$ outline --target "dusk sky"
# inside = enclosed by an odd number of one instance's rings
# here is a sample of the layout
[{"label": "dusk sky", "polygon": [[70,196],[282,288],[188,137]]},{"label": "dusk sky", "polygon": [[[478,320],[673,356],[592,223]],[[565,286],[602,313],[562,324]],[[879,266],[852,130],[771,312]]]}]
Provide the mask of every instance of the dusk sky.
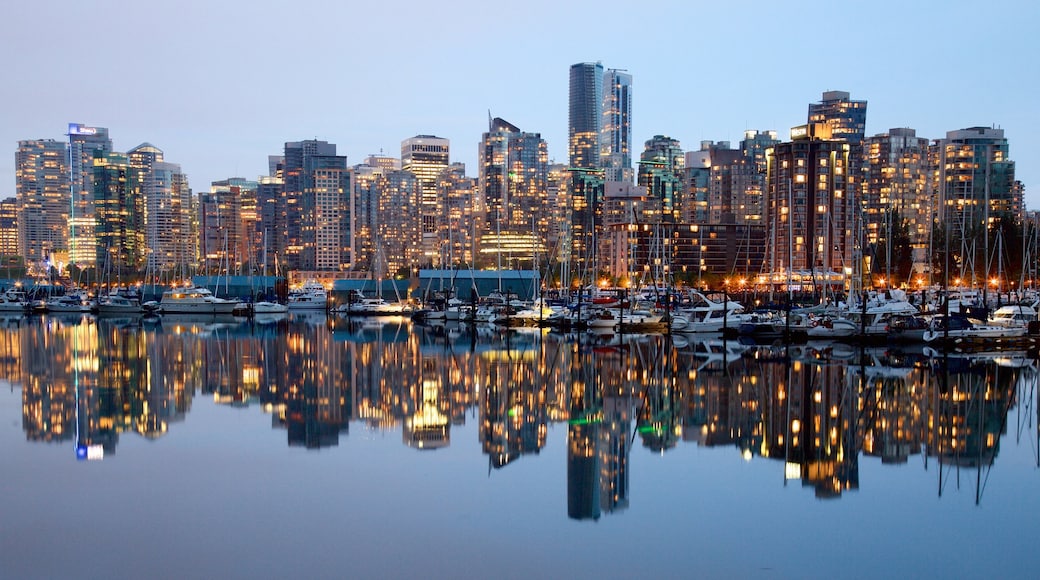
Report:
[{"label": "dusk sky", "polygon": [[5,110],[0,136],[8,151],[0,157],[0,197],[14,196],[14,154],[19,139],[63,138],[70,121],[109,128],[116,150],[124,151],[146,141],[164,150],[167,161],[180,163],[195,191],[208,190],[211,181],[237,176],[253,179],[267,171],[267,155],[281,153],[284,142],[315,138],[334,142],[352,165],[381,150],[399,157],[401,140],[422,133],[451,139],[451,160],[465,162],[468,175],[477,176],[477,144],[487,127],[488,112],[547,139],[551,159],[566,163],[568,68],[576,62],[595,61],[633,74],[633,154],[637,158],[645,140],[658,133],[678,138],[685,150],[697,149],[701,140],[731,140],[736,147],[745,129],[774,129],[786,140],[791,126],[805,123],[808,103],[818,101],[825,90],[843,90],[868,101],[867,135],[907,126],[930,140],[967,126],[1003,127],[1029,209],[1040,209],[1040,116],[1037,107],[1040,7],[1032,0],[998,2],[742,2],[660,1],[649,3],[602,1],[293,2],[200,0],[136,2],[13,2],[6,4],[0,30],[7,78],[0,89]]}]

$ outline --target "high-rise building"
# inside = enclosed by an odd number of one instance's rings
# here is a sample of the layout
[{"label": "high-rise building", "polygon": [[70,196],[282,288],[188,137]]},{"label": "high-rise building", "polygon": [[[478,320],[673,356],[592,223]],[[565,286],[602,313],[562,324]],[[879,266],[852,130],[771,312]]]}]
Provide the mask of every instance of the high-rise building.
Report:
[{"label": "high-rise building", "polygon": [[376,247],[375,236],[377,226],[378,198],[377,178],[391,171],[398,171],[402,168],[399,159],[381,155],[371,155],[362,164],[353,166],[355,204],[354,217],[354,254],[353,269],[371,272]]},{"label": "high-rise building", "polygon": [[606,181],[633,181],[631,124],[632,112],[632,75],[616,69],[607,69],[603,77],[602,117],[600,131],[600,164],[604,168]]},{"label": "high-rise building", "polygon": [[69,262],[83,266],[94,264],[96,259],[96,242],[94,230],[95,222],[93,196],[93,161],[95,152],[108,153],[113,149],[107,128],[92,127],[77,123],[70,123],[68,127],[71,201],[69,223]]},{"label": "high-rise building", "polygon": [[544,255],[548,228],[547,191],[548,156],[546,143],[538,133],[527,133],[500,118],[496,118],[490,123],[489,131],[483,134],[480,153],[480,188],[487,212],[487,223],[480,245],[480,252],[487,255],[504,252],[518,259],[529,261],[536,254]]},{"label": "high-rise building", "polygon": [[650,219],[656,222],[675,222],[680,220],[683,191],[683,173],[685,157],[678,140],[662,135],[656,135],[645,143],[645,148],[639,163],[638,184],[646,189],[648,200],[647,210],[651,215]]},{"label": "high-rise building", "polygon": [[776,276],[773,283],[785,285],[788,275],[806,290],[812,285],[845,284],[845,274],[853,269],[855,190],[848,176],[852,162],[849,142],[831,139],[828,125],[820,124],[792,128],[791,141],[776,144],[768,161],[766,210],[767,240],[766,269]]},{"label": "high-rise building", "polygon": [[430,135],[418,135],[401,142],[401,162],[403,170],[412,172],[418,179],[422,194],[422,206],[420,215],[422,239],[422,250],[426,263],[439,264],[441,241],[446,235],[442,209],[438,204],[438,186],[437,181],[442,172],[449,166],[450,140]]},{"label": "high-rise building", "polygon": [[[916,136],[916,130],[908,128],[894,128],[885,133],[872,136],[864,140],[864,176],[862,204],[866,241],[871,244],[892,239],[892,233],[901,229],[900,220],[906,225],[912,250],[913,269],[919,272],[927,272],[929,239],[934,214],[937,209],[930,185],[929,148],[928,139]],[[885,247],[891,250],[893,245],[886,242]]]},{"label": "high-rise building", "polygon": [[424,253],[421,244],[420,216],[423,207],[422,200],[423,191],[418,176],[408,170],[395,170],[376,176],[374,187],[376,191],[377,208],[375,223],[374,249],[371,270],[375,276],[394,276],[401,270],[406,268],[410,269],[425,261]]},{"label": "high-rise building", "polygon": [[260,240],[260,254],[261,272],[265,269],[270,273],[275,273],[276,267],[281,265],[277,257],[284,254],[285,226],[285,216],[283,212],[285,208],[283,193],[284,179],[280,176],[265,175],[258,178],[256,194],[257,218],[257,234]]},{"label": "high-rise building", "polygon": [[257,216],[257,182],[239,178],[231,178],[211,183],[210,191],[199,195],[198,206],[200,256],[204,271],[217,274],[239,272],[244,264],[256,265],[262,258],[262,239],[258,239]]},{"label": "high-rise building", "polygon": [[935,144],[938,167],[936,178],[939,197],[937,219],[951,231],[951,251],[954,257],[950,264],[957,264],[959,277],[988,276],[990,270],[995,271],[996,263],[989,255],[997,245],[988,233],[1000,219],[1023,220],[1022,189],[1015,179],[1015,163],[1009,158],[1009,145],[1002,128],[973,127],[949,132]]},{"label": "high-rise building", "polygon": [[12,197],[0,200],[0,257],[5,265],[11,263],[8,261],[19,255],[18,244],[18,207],[17,198]]},{"label": "high-rise building", "polygon": [[808,104],[808,124],[826,123],[829,127],[831,132],[831,139],[844,141],[857,145],[863,141],[865,136],[865,125],[867,106],[867,101],[851,100],[850,93],[843,91],[827,91],[823,93],[821,102]]},{"label": "high-rise building", "polygon": [[138,193],[137,175],[147,175],[140,168],[132,166],[127,154],[116,152],[95,152],[94,165],[94,186],[96,253],[96,265],[104,276],[116,276],[124,272],[135,272],[143,265],[144,251],[144,201]]},{"label": "high-rise building", "polygon": [[568,142],[570,166],[575,168],[592,169],[600,167],[600,140],[604,71],[601,63],[577,63],[570,67]]},{"label": "high-rise building", "polygon": [[561,222],[566,229],[561,233],[561,246],[569,247],[569,252],[561,258],[561,283],[574,287],[591,283],[597,281],[599,273],[607,271],[608,259],[598,246],[604,238],[604,171],[596,169],[571,168],[565,186],[567,193],[567,215]]},{"label": "high-rise building", "polygon": [[150,169],[145,176],[144,191],[146,266],[147,271],[165,280],[168,273],[178,276],[186,276],[195,264],[197,239],[192,230],[192,193],[188,185],[187,177],[181,170],[180,165],[161,161],[152,163]]},{"label": "high-rise building", "polygon": [[68,250],[68,220],[70,208],[69,176],[66,144],[52,139],[19,141],[15,162],[16,174],[16,192],[19,208],[18,224],[19,252],[24,258],[30,271],[42,271],[48,261],[53,265]]},{"label": "high-rise building", "polygon": [[452,265],[465,265],[471,267],[475,264],[479,234],[485,231],[486,209],[478,184],[478,179],[466,176],[465,164],[456,162],[451,164],[441,175],[439,180],[441,193],[441,197],[444,201],[446,225],[449,233],[447,242],[446,262]]},{"label": "high-rise building", "polygon": [[352,260],[353,234],[353,200],[350,170],[345,156],[336,156],[336,146],[325,141],[310,140],[298,142],[286,142],[285,150],[283,194],[284,209],[279,212],[286,218],[282,246],[288,269],[308,271],[338,271],[347,269]]}]

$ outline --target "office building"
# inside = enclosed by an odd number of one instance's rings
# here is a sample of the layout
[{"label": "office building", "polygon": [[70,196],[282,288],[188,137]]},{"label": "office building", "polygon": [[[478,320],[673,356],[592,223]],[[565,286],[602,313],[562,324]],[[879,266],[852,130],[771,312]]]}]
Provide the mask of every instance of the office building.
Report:
[{"label": "office building", "polygon": [[437,181],[442,172],[449,166],[450,140],[430,135],[418,135],[401,142],[401,164],[403,169],[412,173],[417,177],[422,191],[421,225],[423,254],[425,263],[439,264],[441,241],[446,235],[442,209],[438,202],[438,190]]},{"label": "office building", "polygon": [[147,271],[163,279],[188,276],[196,263],[198,237],[192,227],[192,193],[185,175],[178,164],[158,161],[151,164],[142,189],[144,193],[146,265]]},{"label": "office building", "polygon": [[341,271],[349,268],[352,260],[353,234],[353,209],[352,180],[346,157],[336,155],[336,146],[325,141],[310,140],[298,142],[286,142],[283,175],[283,187],[285,226],[283,242],[284,256],[289,269],[307,272],[322,272]]},{"label": "office building", "polygon": [[423,233],[420,226],[423,207],[422,199],[423,191],[419,177],[407,170],[394,170],[376,176],[374,185],[376,204],[374,247],[371,270],[375,277],[391,277],[408,272],[418,264],[425,263],[426,259],[421,242]]},{"label": "office building", "polygon": [[648,209],[651,213],[650,220],[656,222],[676,222],[680,220],[683,200],[683,171],[685,163],[685,156],[678,140],[662,135],[656,135],[645,143],[645,148],[640,157],[637,184],[645,188],[648,199]]},{"label": "office building", "polygon": [[[139,194],[138,175],[147,174],[142,171],[142,165],[132,166],[127,154],[116,152],[105,153],[97,151],[94,158],[94,184],[96,255],[96,265],[103,276],[118,276],[122,273],[135,273],[142,267],[145,252],[144,225],[144,197]],[[143,161],[139,155],[138,164]]]},{"label": "office building", "polygon": [[96,258],[96,242],[94,228],[95,224],[93,191],[93,161],[95,152],[108,153],[114,149],[107,128],[86,126],[78,123],[70,123],[68,127],[70,186],[71,201],[69,223],[69,263],[85,266],[94,265]]},{"label": "office building", "polygon": [[16,257],[20,256],[18,248],[18,207],[17,198],[12,197],[0,200],[0,258],[5,266],[17,262]]}]

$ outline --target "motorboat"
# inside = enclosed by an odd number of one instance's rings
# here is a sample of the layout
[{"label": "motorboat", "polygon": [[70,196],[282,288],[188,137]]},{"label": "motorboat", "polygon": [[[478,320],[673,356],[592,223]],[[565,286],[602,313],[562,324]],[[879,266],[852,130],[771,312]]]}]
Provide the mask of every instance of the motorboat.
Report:
[{"label": "motorboat", "polygon": [[231,315],[239,304],[239,300],[232,300],[217,298],[207,288],[196,287],[192,288],[175,288],[164,292],[159,305],[160,311],[164,314],[192,314],[215,315]]},{"label": "motorboat", "polygon": [[143,314],[145,310],[140,302],[124,295],[120,294],[111,294],[97,298],[97,311],[100,316],[122,316],[139,314]]},{"label": "motorboat", "polygon": [[53,313],[88,313],[92,311],[93,305],[84,292],[74,292],[62,296],[52,297],[46,301],[47,311]]},{"label": "motorboat", "polygon": [[289,292],[288,299],[288,308],[291,310],[325,310],[328,305],[328,293],[322,284],[314,280],[309,280],[300,288]]},{"label": "motorboat", "polygon": [[995,310],[988,320],[988,324],[995,326],[1008,327],[1027,327],[1029,323],[1038,320],[1038,314],[1035,305],[1014,304],[1016,305],[1006,305]]},{"label": "motorboat", "polygon": [[726,327],[737,327],[747,319],[742,305],[734,301],[717,302],[710,299],[700,292],[694,290],[689,293],[691,305],[679,308],[673,315],[671,324],[674,331],[693,333],[710,333],[722,331]]},{"label": "motorboat", "polygon": [[841,317],[826,315],[811,318],[805,328],[808,339],[829,339],[846,338],[856,335],[859,331],[859,327],[854,321]]},{"label": "motorboat", "polygon": [[259,301],[252,304],[253,315],[283,314],[288,312],[288,307],[287,305],[269,301]]},{"label": "motorboat", "polygon": [[364,298],[348,304],[340,305],[335,311],[339,313],[347,313],[353,315],[384,316],[400,315],[410,311],[410,305],[400,302],[390,302],[381,298]]},{"label": "motorboat", "polygon": [[928,343],[940,341],[947,338],[952,339],[994,340],[1020,337],[1026,335],[1026,326],[1016,327],[1009,327],[984,324],[977,320],[962,315],[936,316],[932,321],[930,328],[923,335],[923,340]]},{"label": "motorboat", "polygon": [[15,312],[24,313],[29,307],[29,302],[25,292],[16,288],[11,288],[0,295],[0,312],[11,313]]}]

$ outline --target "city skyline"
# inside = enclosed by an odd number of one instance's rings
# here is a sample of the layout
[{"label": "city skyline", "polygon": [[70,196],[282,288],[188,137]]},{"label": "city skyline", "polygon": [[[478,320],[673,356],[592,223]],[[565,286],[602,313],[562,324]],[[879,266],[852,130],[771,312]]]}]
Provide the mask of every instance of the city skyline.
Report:
[{"label": "city skyline", "polygon": [[[974,14],[966,2],[901,9],[898,31],[890,21],[895,3],[828,8],[827,24],[836,27],[855,21],[865,37],[880,30],[911,39],[904,43],[848,43],[848,51],[823,50],[819,36],[794,32],[822,5],[758,7],[746,12],[677,3],[667,11],[631,11],[628,36],[566,34],[568,18],[579,18],[593,29],[603,29],[614,11],[584,4],[553,7],[537,1],[499,12],[517,27],[533,27],[545,41],[522,52],[473,51],[474,42],[492,43],[496,29],[472,10],[437,11],[422,5],[405,5],[404,16],[376,7],[352,7],[350,21],[388,22],[382,29],[438,48],[440,66],[410,65],[414,43],[389,43],[358,26],[338,35],[346,7],[311,4],[288,14],[271,3],[228,3],[105,9],[73,5],[53,14],[33,5],[17,5],[0,28],[18,83],[5,83],[2,96],[14,114],[0,129],[12,153],[21,139],[59,138],[70,121],[109,128],[119,152],[150,141],[179,163],[196,193],[227,177],[255,178],[266,173],[266,157],[290,141],[314,138],[338,144],[351,167],[377,151],[393,154],[402,141],[416,135],[436,135],[451,141],[451,162],[465,163],[467,175],[477,175],[478,145],[490,112],[544,138],[551,161],[566,163],[568,67],[578,62],[601,62],[605,68],[620,68],[633,76],[633,157],[654,134],[677,138],[685,151],[696,151],[701,140],[739,141],[745,129],[772,129],[785,141],[790,128],[805,123],[806,105],[828,90],[842,90],[871,103],[865,132],[868,137],[906,126],[931,141],[968,126],[1004,128],[1029,210],[1040,208],[1040,192],[1035,188],[1040,126],[1029,101],[1038,78],[1014,56],[1034,53],[1036,43],[1027,33],[1029,4],[1013,1],[998,14]],[[114,82],[110,75],[93,75],[67,53],[82,42],[83,30],[113,38],[110,50],[129,72],[162,63],[180,72],[169,86]],[[343,73],[310,92],[277,90],[290,60],[304,77],[312,77],[332,65]],[[952,84],[941,60],[912,56],[930,51],[963,51],[959,62],[978,82]],[[14,155],[0,156],[0,199],[14,195]],[[775,50],[806,55],[804,68],[762,66]],[[661,56],[656,38],[670,36],[696,47],[683,54],[681,43],[675,43],[678,58]],[[999,47],[998,55],[974,50],[954,31],[972,13],[971,45]],[[265,43],[261,31],[277,20],[289,41]],[[256,30],[262,40],[236,43],[226,29]],[[56,33],[41,44],[31,23],[43,23]],[[136,45],[152,45],[154,50],[133,50]],[[168,27],[141,26],[161,20]]]}]

